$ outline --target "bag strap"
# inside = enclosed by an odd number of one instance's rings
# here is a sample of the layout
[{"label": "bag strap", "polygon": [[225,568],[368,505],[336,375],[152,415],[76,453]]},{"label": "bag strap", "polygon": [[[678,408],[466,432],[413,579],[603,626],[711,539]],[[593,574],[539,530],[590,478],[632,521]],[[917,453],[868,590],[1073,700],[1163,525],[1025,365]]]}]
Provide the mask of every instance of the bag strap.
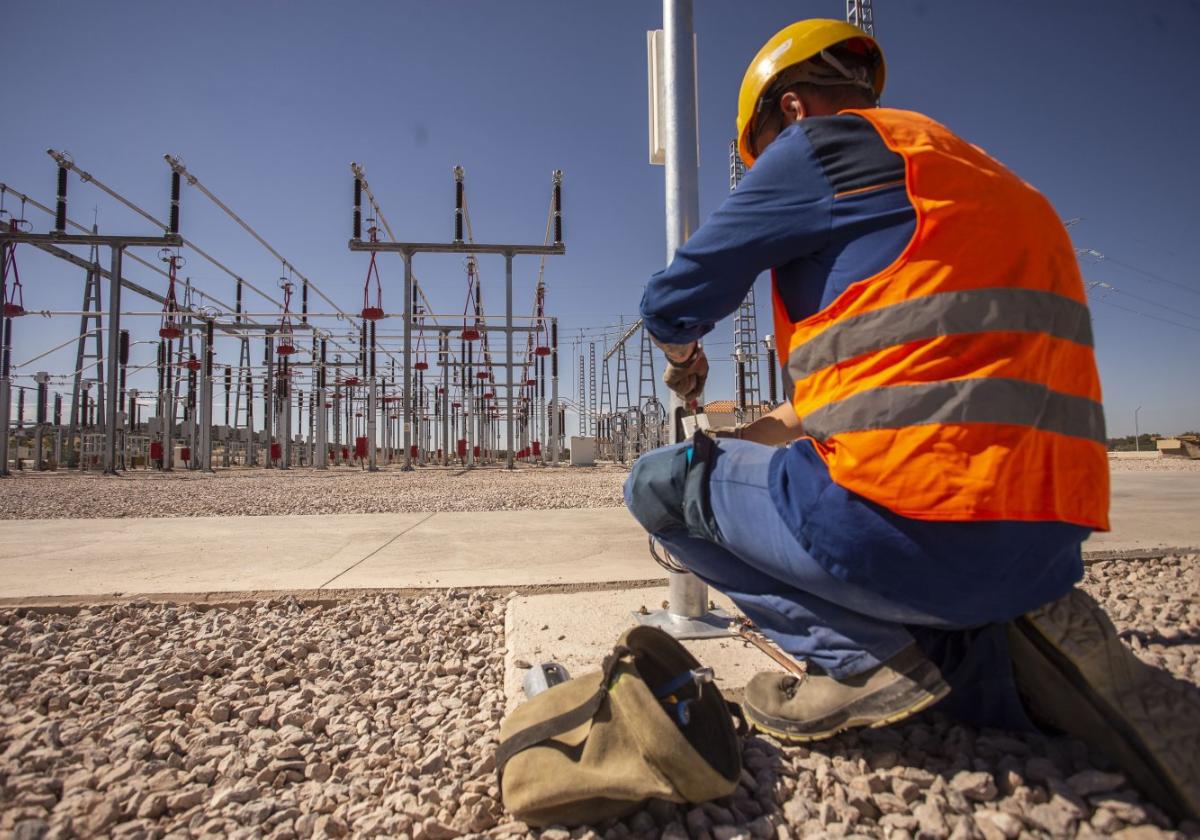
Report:
[{"label": "bag strap", "polygon": [[617,646],[602,664],[602,676],[598,690],[583,703],[556,716],[534,724],[514,734],[498,745],[495,761],[498,775],[502,775],[505,766],[515,755],[540,743],[568,732],[594,718],[607,694],[612,675],[622,657],[631,652],[626,646]]}]

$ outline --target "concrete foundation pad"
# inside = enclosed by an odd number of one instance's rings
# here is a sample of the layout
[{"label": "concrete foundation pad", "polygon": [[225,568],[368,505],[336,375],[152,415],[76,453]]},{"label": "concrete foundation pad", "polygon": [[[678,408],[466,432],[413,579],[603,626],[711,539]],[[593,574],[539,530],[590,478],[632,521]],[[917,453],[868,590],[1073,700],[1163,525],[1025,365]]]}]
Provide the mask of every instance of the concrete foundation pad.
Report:
[{"label": "concrete foundation pad", "polygon": [[[553,661],[563,665],[573,677],[597,669],[622,633],[635,623],[634,612],[643,607],[652,610],[660,608],[667,597],[667,587],[595,592],[517,596],[509,600],[505,622],[505,687],[507,707],[510,711],[525,698],[522,685],[528,669],[515,665],[520,662],[532,665]],[[754,674],[764,670],[781,670],[780,666],[758,648],[737,636],[716,639],[690,640],[682,642],[704,666],[713,667],[717,684],[728,699],[737,699],[745,685]],[[730,600],[720,593],[710,590],[712,601],[731,615],[739,614]]]}]

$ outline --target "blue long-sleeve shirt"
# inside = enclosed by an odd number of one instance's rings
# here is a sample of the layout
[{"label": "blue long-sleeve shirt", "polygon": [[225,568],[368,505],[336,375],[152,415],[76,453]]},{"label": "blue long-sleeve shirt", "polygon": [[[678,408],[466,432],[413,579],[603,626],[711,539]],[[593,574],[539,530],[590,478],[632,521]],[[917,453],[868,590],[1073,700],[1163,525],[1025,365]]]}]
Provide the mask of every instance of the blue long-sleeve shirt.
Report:
[{"label": "blue long-sleeve shirt", "polygon": [[[683,344],[700,338],[735,310],[758,275],[774,267],[781,300],[792,322],[803,320],[830,304],[852,283],[879,273],[900,255],[913,236],[917,216],[904,187],[904,159],[889,149],[868,120],[851,114],[803,119],[780,133],[721,206],[677,251],[671,264],[648,281],[641,304],[643,321],[655,339]],[[778,511],[800,542],[833,575],[852,581],[948,621],[969,625],[1005,620],[1064,594],[1082,575],[1080,545],[1090,529],[1057,522],[931,522],[906,519],[835,484],[809,442],[801,440],[779,451],[772,461],[770,478]]]}]

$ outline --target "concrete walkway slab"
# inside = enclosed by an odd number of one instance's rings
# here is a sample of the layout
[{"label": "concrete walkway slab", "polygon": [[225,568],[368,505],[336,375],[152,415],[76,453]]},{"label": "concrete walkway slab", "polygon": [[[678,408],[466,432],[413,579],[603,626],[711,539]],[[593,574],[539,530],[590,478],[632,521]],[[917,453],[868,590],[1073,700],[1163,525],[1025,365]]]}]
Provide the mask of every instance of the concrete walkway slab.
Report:
[{"label": "concrete walkway slab", "polygon": [[[516,666],[518,662],[535,666],[544,662],[559,662],[573,676],[596,670],[622,633],[634,624],[634,612],[643,606],[651,610],[659,608],[668,595],[665,587],[597,592],[519,596],[509,600],[505,622],[505,694],[509,712],[525,698],[522,685],[528,669]],[[685,645],[701,663],[714,669],[716,682],[728,699],[736,699],[750,678],[759,671],[780,669],[766,654],[740,637],[731,636],[725,638],[684,641]],[[720,593],[712,592],[712,601],[731,615],[739,614],[730,600]]]},{"label": "concrete walkway slab", "polygon": [[1111,501],[1111,532],[1094,534],[1084,545],[1084,552],[1109,551],[1129,551],[1162,547],[1188,548],[1200,546],[1200,472],[1159,473],[1113,473],[1112,478]]},{"label": "concrete walkway slab", "polygon": [[367,515],[67,520],[24,520],[0,522],[0,598],[66,595],[102,595],[140,593],[318,589],[431,515],[427,514],[383,514]]},{"label": "concrete walkway slab", "polygon": [[646,535],[625,508],[444,513],[430,517],[336,580],[334,585],[345,588],[521,586],[636,581],[661,577],[661,570],[648,555]]},{"label": "concrete walkway slab", "polygon": [[[96,595],[378,588],[543,586],[617,583],[663,579],[663,573],[648,557],[645,534],[624,508],[534,511],[175,518],[0,520],[0,599]],[[1085,553],[1200,547],[1200,473],[1118,473],[1113,475],[1112,532],[1095,535],[1085,545]]]}]

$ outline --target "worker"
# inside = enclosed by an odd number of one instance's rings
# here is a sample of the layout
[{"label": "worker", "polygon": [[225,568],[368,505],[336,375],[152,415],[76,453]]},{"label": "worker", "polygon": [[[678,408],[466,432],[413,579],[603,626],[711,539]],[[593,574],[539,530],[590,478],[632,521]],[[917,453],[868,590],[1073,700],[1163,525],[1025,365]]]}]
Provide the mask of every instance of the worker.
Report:
[{"label": "worker", "polygon": [[[761,672],[746,687],[743,708],[754,726],[785,742],[813,742],[850,727],[884,726],[934,705],[981,726],[1030,727],[1031,718],[1100,743],[1145,785],[1159,784],[1194,814],[1200,801],[1200,729],[1192,725],[1185,750],[1170,746],[1176,722],[1141,713],[1134,697],[1154,681],[1118,640],[1103,611],[1075,586],[1082,578],[1081,543],[1094,531],[1108,529],[1109,482],[1101,395],[1086,295],[1068,234],[1048,200],[986,153],[923,114],[877,106],[885,81],[885,61],[877,42],[847,22],[804,19],[776,33],[751,61],[740,88],[737,118],[737,150],[749,169],[740,184],[647,284],[640,308],[645,327],[667,356],[666,384],[689,405],[701,398],[709,366],[700,338],[736,309],[761,271],[772,270],[775,333],[786,398],[777,409],[730,432],[658,449],[639,458],[625,486],[626,503],[639,521],[684,567],[727,596],[772,640],[807,667],[807,675]],[[1180,715],[1188,702],[1171,694]]]}]

